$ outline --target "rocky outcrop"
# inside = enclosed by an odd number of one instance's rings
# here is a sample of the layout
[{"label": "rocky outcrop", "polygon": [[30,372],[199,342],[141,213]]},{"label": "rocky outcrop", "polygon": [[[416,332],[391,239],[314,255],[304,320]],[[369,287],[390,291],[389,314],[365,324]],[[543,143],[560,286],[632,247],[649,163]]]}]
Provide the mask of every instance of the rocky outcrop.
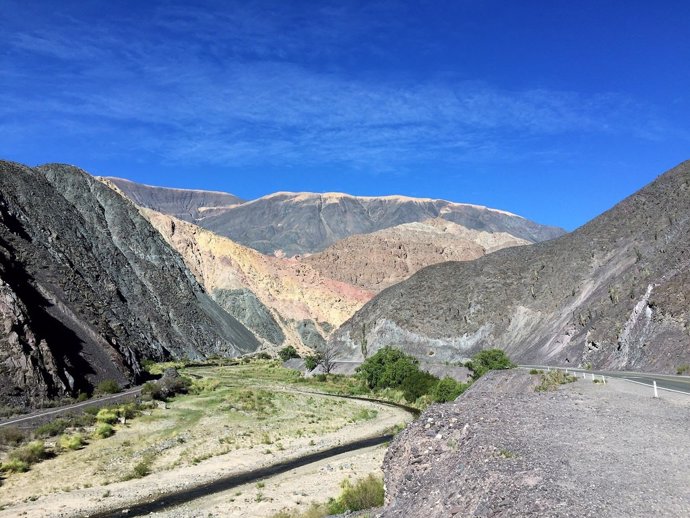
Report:
[{"label": "rocky outcrop", "polygon": [[281,253],[290,256],[321,251],[335,242],[355,234],[364,234],[406,223],[418,222],[439,218],[456,223],[468,229],[489,232],[503,232],[530,242],[537,242],[563,235],[562,229],[540,225],[510,213],[479,206],[454,203],[442,200],[420,199],[401,196],[359,197],[336,193],[319,194],[307,193],[277,193],[253,201],[225,209],[220,209],[199,220],[198,224],[216,233],[267,254]]},{"label": "rocky outcrop", "polygon": [[634,393],[638,387],[621,380],[613,382],[626,386],[617,388],[595,384],[581,379],[554,392],[534,392],[539,377],[512,371],[489,373],[453,403],[432,406],[395,438],[387,451],[384,463],[386,506],[376,514],[385,518],[470,517],[513,517],[536,516],[561,517],[590,516],[613,517],[630,516],[685,516],[689,510],[690,494],[687,477],[687,464],[690,459],[690,445],[686,439],[690,407],[686,400],[653,399],[646,393]]},{"label": "rocky outcrop", "polygon": [[577,231],[549,242],[501,250],[470,262],[448,262],[423,269],[408,280],[382,291],[331,337],[347,358],[358,359],[364,329],[370,353],[385,345],[397,345],[421,358],[430,355],[441,361],[462,359],[485,347],[503,347],[516,361],[570,365],[590,364],[599,368],[638,369],[673,372],[680,365],[690,362],[690,162],[685,162]]},{"label": "rocky outcrop", "polygon": [[267,256],[192,224],[152,211],[141,209],[146,216],[160,233],[181,255],[191,271],[220,305],[224,307],[262,339],[267,346],[292,345],[302,350],[320,345],[333,329],[339,326],[372,297],[373,293],[321,275],[317,270],[297,260]]},{"label": "rocky outcrop", "polygon": [[424,267],[447,261],[464,261],[476,259],[496,250],[531,243],[505,232],[492,232],[472,230],[446,220],[438,218],[422,222],[408,223],[367,234],[354,235],[338,241],[322,252],[301,257],[301,261],[317,270],[326,276],[376,292],[406,279]]},{"label": "rocky outcrop", "polygon": [[186,221],[195,221],[204,216],[204,214],[219,208],[225,208],[243,203],[244,201],[238,197],[228,193],[201,190],[179,189],[152,186],[141,184],[120,178],[106,177],[100,179],[120,191],[139,206],[167,214]]},{"label": "rocky outcrop", "polygon": [[255,350],[259,344],[249,331],[221,308],[206,294],[177,254],[130,202],[84,172],[71,166],[49,165],[34,169],[8,162],[0,162],[0,324],[0,393],[7,403],[30,404],[41,398],[87,391],[100,380],[112,379],[124,385],[139,379],[141,359],[198,358],[213,354],[232,356]]}]

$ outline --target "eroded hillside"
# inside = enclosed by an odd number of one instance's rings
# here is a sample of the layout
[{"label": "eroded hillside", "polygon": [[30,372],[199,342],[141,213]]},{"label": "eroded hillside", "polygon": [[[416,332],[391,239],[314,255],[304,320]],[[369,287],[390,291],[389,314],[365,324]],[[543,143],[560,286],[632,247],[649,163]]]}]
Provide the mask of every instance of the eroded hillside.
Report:
[{"label": "eroded hillside", "polygon": [[372,292],[323,276],[315,269],[294,259],[286,259],[267,256],[196,226],[153,211],[143,210],[146,216],[168,242],[181,254],[189,268],[217,302],[247,326],[268,344],[317,347],[332,330],[340,325],[373,296]]},{"label": "eroded hillside", "polygon": [[259,343],[248,330],[207,295],[179,257],[132,204],[86,173],[72,166],[49,165],[33,169],[11,162],[0,162],[0,314],[3,332],[0,336],[0,398],[5,403],[20,405],[30,404],[44,398],[90,390],[96,382],[110,378],[123,385],[138,380],[141,359],[198,358],[213,354],[232,356],[255,350]]},{"label": "eroded hillside", "polygon": [[409,277],[424,267],[446,261],[466,261],[476,259],[486,254],[506,247],[523,245],[531,243],[505,232],[492,232],[473,230],[440,218],[420,222],[408,223],[367,234],[352,235],[335,243],[322,252],[302,257],[302,261],[325,275],[377,293],[386,288]]},{"label": "eroded hillside", "polygon": [[427,267],[406,281],[384,290],[331,337],[348,357],[358,358],[362,333],[365,329],[370,352],[386,344],[395,344],[419,356],[432,356],[440,361],[461,359],[482,348],[502,347],[517,361],[586,365],[605,368],[671,371],[690,361],[690,254],[690,162],[685,162],[577,231],[548,242],[502,250],[470,262],[453,262]]}]

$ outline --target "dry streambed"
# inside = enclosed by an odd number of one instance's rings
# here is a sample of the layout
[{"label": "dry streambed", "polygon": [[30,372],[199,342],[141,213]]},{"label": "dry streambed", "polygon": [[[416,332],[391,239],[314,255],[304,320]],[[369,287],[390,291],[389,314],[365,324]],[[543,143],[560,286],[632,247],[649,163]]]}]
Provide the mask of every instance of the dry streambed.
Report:
[{"label": "dry streambed", "polygon": [[[194,369],[200,394],[179,397],[165,408],[155,409],[117,428],[117,433],[108,439],[93,440],[83,449],[63,454],[33,466],[30,472],[8,476],[0,490],[1,516],[74,516],[123,507],[152,499],[157,495],[182,490],[232,474],[267,466],[363,438],[375,436],[411,419],[403,410],[382,405],[301,392],[303,387],[291,383],[292,374],[278,367],[266,364],[219,368]],[[354,452],[343,457],[337,467],[317,473],[312,494],[306,488],[310,485],[297,477],[283,477],[275,496],[266,491],[258,496],[242,490],[243,498],[233,493],[215,495],[207,505],[209,512],[227,516],[233,505],[248,509],[256,507],[259,516],[270,508],[278,509],[299,502],[307,503],[337,495],[340,482],[347,477],[379,470],[383,449],[366,454]],[[185,505],[184,515],[195,516],[195,502]],[[309,473],[309,466],[300,472]],[[332,486],[332,495],[325,491]]]}]

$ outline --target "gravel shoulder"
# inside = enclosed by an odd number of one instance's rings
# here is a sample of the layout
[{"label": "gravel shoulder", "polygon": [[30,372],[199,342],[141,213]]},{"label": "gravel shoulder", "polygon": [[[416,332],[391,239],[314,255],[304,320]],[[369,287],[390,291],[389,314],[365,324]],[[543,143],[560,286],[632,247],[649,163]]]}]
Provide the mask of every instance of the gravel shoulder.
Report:
[{"label": "gravel shoulder", "polygon": [[605,386],[581,379],[551,392],[534,392],[539,377],[520,371],[490,373],[454,403],[433,406],[396,438],[387,452],[384,467],[387,489],[385,517],[475,516],[626,517],[690,515],[690,397],[664,392],[659,399],[653,399],[651,389],[621,380],[611,380]]}]

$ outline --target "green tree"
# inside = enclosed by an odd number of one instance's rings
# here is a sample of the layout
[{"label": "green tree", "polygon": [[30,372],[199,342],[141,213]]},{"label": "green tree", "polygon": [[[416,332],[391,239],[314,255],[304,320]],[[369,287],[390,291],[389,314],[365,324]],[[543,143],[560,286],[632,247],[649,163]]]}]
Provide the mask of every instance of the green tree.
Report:
[{"label": "green tree", "polygon": [[431,394],[435,402],[443,403],[446,402],[453,401],[469,387],[469,384],[463,384],[450,377],[445,377],[438,382],[432,389]]},{"label": "green tree", "polygon": [[474,355],[471,360],[466,366],[473,371],[473,379],[477,379],[486,373],[491,370],[501,370],[513,368],[515,365],[506,354],[503,350],[495,348],[481,351]]},{"label": "green tree", "polygon": [[291,344],[279,351],[278,355],[283,362],[287,361],[293,358],[299,358],[299,355],[296,350]]}]

